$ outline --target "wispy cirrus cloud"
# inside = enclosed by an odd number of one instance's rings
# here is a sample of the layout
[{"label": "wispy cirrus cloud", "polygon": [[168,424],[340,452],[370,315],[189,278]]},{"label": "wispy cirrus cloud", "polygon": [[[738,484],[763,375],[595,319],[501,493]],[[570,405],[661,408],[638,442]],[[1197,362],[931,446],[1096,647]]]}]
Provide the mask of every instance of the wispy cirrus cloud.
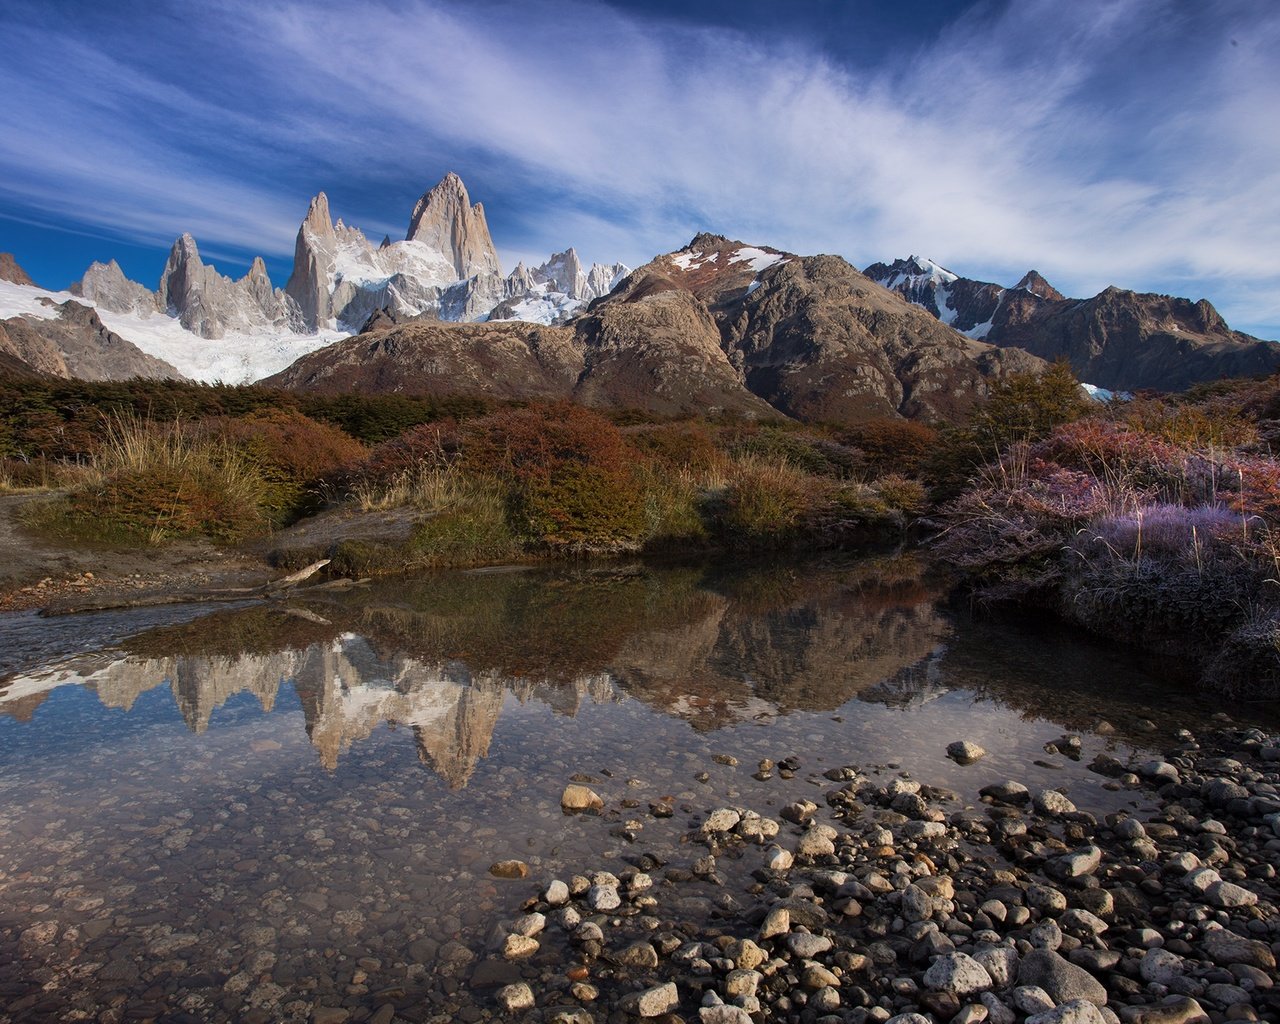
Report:
[{"label": "wispy cirrus cloud", "polygon": [[286,255],[307,194],[326,187],[338,212],[378,233],[401,226],[414,194],[455,167],[490,210],[491,227],[510,262],[574,243],[589,258],[642,262],[704,227],[802,252],[836,251],[858,264],[919,251],[968,274],[1009,281],[1035,265],[1067,293],[1089,294],[1108,283],[1209,296],[1239,325],[1280,337],[1280,133],[1265,130],[1265,118],[1280,100],[1280,10],[1264,2],[1149,0],[1127,4],[1026,2],[972,8],[941,35],[867,65],[800,31],[781,40],[761,38],[746,28],[657,21],[590,2],[341,4],[326,2],[221,0],[140,33],[133,7],[104,24],[19,22],[18,58],[0,77],[22,100],[0,111],[0,198],[7,204],[159,241],[189,229],[204,242]]}]

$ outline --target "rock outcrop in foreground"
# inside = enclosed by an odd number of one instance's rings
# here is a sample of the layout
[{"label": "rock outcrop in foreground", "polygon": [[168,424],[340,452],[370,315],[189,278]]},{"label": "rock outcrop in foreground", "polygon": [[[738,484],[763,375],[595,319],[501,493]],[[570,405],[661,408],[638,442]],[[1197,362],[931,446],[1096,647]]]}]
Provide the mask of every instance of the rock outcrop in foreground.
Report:
[{"label": "rock outcrop in foreground", "polygon": [[[1090,768],[1139,794],[1148,810],[1096,818],[1056,790],[1031,791],[1014,779],[984,786],[982,810],[962,807],[960,795],[914,780],[883,765],[834,767],[787,785],[806,766],[796,757],[759,763],[756,780],[782,776],[770,807],[703,806],[684,838],[695,849],[668,862],[662,852],[628,855],[626,866],[587,864],[567,880],[544,878],[520,917],[508,923],[501,954],[510,967],[495,998],[502,1007],[561,1009],[560,1020],[582,1019],[540,964],[605,961],[612,968],[569,990],[571,998],[631,1014],[672,1013],[707,1024],[749,1024],[759,1020],[916,1024],[989,1021],[1008,1024],[1205,1024],[1226,1020],[1274,1020],[1280,1012],[1275,979],[1280,933],[1273,855],[1280,844],[1280,804],[1275,785],[1280,739],[1257,730],[1233,730],[1192,738],[1160,759],[1126,765],[1103,753]],[[607,821],[643,816],[605,801],[599,811]],[[660,802],[649,805],[652,817],[669,816],[675,809]],[[611,831],[630,839],[644,824],[639,821]]]},{"label": "rock outcrop in foreground", "polygon": [[1017,347],[1050,361],[1066,358],[1079,379],[1111,390],[1130,391],[1142,388],[1179,392],[1197,383],[1223,378],[1265,375],[1280,369],[1280,345],[1231,330],[1210,303],[1111,287],[1087,300],[1066,298],[1034,270],[1030,271],[1012,288],[960,277],[927,260],[913,257],[888,264],[879,263],[866,267],[866,275],[961,332],[1003,347]]}]

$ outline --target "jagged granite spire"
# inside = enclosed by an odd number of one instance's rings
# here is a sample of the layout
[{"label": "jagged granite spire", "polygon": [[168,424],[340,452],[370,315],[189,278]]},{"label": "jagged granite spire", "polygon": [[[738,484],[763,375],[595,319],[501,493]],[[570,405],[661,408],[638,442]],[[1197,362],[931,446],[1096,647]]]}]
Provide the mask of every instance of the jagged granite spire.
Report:
[{"label": "jagged granite spire", "polygon": [[291,275],[284,289],[286,295],[295,302],[304,330],[313,331],[327,324],[330,318],[330,275],[333,265],[336,238],[326,194],[320,191],[310,202],[307,212],[296,237],[294,262]]},{"label": "jagged granite spire", "polygon": [[449,172],[440,182],[417,201],[411,215],[407,236],[407,240],[421,242],[451,259],[460,280],[482,273],[502,274],[501,267],[487,224],[482,204],[471,205],[465,185],[456,173]]}]

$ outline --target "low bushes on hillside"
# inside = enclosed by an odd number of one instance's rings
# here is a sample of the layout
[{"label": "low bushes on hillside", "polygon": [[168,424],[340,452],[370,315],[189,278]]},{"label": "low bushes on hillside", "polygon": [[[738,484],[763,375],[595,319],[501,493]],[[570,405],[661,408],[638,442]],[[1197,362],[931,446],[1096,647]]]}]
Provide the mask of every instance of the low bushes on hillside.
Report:
[{"label": "low bushes on hillside", "polygon": [[108,540],[131,538],[152,542],[179,537],[202,536],[233,541],[265,529],[270,522],[266,504],[270,487],[255,466],[225,438],[211,436],[179,421],[160,425],[122,416],[110,422],[94,462],[95,479],[71,491],[67,498],[44,508],[43,523],[83,536]]}]

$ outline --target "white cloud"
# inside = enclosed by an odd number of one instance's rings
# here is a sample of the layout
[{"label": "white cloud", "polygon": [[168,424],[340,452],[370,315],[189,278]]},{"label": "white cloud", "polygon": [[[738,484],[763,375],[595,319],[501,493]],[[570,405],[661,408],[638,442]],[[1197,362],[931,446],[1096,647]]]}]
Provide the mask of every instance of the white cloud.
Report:
[{"label": "white cloud", "polygon": [[[1208,295],[1235,322],[1280,334],[1280,135],[1265,128],[1280,98],[1280,10],[1264,3],[1160,0],[1121,4],[1031,0],[973,14],[901,66],[845,67],[796,41],[779,43],[706,27],[652,23],[588,3],[447,5],[221,0],[192,22],[193,34],[218,40],[208,57],[213,76],[248,75],[263,86],[253,104],[213,102],[208,88],[172,89],[172,82],[96,54],[79,73],[107,96],[121,73],[125,100],[76,111],[84,82],[43,80],[27,90],[23,111],[0,114],[0,127],[10,133],[0,159],[8,189],[36,207],[117,220],[143,236],[172,235],[175,220],[204,240],[287,252],[306,196],[283,189],[271,170],[284,163],[293,179],[316,172],[307,192],[349,179],[431,182],[452,166],[482,167],[489,190],[551,197],[506,227],[491,215],[491,225],[507,256],[576,245],[585,258],[639,263],[705,228],[804,252],[840,252],[857,264],[920,251],[962,272],[1010,281],[1034,265],[1066,292],[1089,294],[1108,283]],[[187,121],[194,136],[226,135],[229,158],[219,162],[181,133],[158,131],[147,105]],[[366,197],[351,220],[400,222],[404,212]]]}]

